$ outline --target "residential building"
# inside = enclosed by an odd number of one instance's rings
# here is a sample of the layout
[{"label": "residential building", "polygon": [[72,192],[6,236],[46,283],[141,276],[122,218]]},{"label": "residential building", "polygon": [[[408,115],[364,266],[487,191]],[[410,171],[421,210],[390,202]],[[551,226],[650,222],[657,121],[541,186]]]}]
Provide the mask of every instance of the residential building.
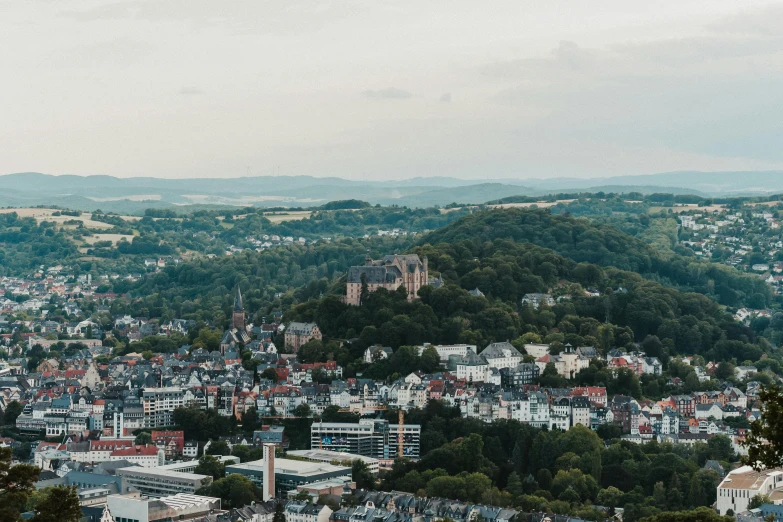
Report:
[{"label": "residential building", "polygon": [[160,466],[165,463],[165,456],[164,449],[153,445],[138,445],[119,449],[112,452],[109,457],[109,461],[126,461],[137,465],[141,467],[150,468]]},{"label": "residential building", "polygon": [[534,309],[538,309],[541,305],[545,305],[549,307],[554,306],[555,302],[554,298],[550,294],[536,293],[528,293],[530,294],[525,294],[521,300],[521,305],[528,305],[534,308]]},{"label": "residential building", "polygon": [[291,501],[286,503],[285,508],[285,512],[286,522],[328,522],[332,513],[332,509],[325,505],[303,501]]},{"label": "residential building", "polygon": [[167,459],[171,459],[177,456],[182,455],[185,443],[184,438],[184,431],[180,430],[168,430],[164,431],[154,430],[151,433],[153,444],[164,450]]},{"label": "residential building", "polygon": [[525,385],[534,383],[538,378],[540,374],[540,367],[534,363],[519,363],[516,367],[510,368],[504,368],[500,370],[501,376],[501,383],[504,387],[515,388],[519,388]]},{"label": "residential building", "polygon": [[457,361],[456,370],[456,375],[458,379],[463,379],[469,382],[486,382],[488,379],[490,366],[485,358],[468,349],[466,355]]},{"label": "residential building", "polygon": [[143,388],[141,399],[143,408],[143,427],[150,428],[169,426],[174,425],[174,409],[185,406],[183,389],[179,387],[160,387],[156,388]]},{"label": "residential building", "polygon": [[522,362],[523,356],[508,340],[507,342],[493,343],[488,345],[480,354],[487,362],[491,368],[503,369],[504,368],[514,368]]}]

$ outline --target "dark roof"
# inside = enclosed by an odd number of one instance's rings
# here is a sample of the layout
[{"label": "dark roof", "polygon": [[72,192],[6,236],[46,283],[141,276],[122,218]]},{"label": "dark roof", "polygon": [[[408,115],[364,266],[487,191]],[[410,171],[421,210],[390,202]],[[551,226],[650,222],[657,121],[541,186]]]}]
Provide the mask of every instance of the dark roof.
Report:
[{"label": "dark roof", "polygon": [[403,275],[396,266],[354,266],[349,268],[348,277],[348,283],[361,283],[363,274],[367,284],[375,284],[392,283]]}]

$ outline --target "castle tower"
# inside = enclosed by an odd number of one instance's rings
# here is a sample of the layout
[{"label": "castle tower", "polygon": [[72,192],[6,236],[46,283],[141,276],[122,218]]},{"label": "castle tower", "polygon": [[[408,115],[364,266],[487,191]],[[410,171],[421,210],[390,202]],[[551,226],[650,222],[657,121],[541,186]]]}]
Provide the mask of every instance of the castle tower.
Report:
[{"label": "castle tower", "polygon": [[239,286],[237,286],[233,310],[232,317],[232,327],[244,331],[245,329],[245,313],[241,293]]}]

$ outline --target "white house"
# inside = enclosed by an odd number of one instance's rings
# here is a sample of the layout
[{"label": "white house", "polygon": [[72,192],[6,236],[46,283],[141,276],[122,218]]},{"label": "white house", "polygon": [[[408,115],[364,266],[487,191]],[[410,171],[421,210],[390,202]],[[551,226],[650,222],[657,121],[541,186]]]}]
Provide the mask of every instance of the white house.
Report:
[{"label": "white house", "polygon": [[499,343],[493,343],[487,346],[480,354],[487,362],[491,368],[503,369],[504,368],[514,368],[522,362],[523,356],[515,347],[508,342],[501,342]]},{"label": "white house", "polygon": [[485,358],[476,354],[473,350],[468,350],[466,355],[457,361],[457,365],[456,374],[458,379],[464,379],[470,382],[486,382],[488,378],[489,365]]},{"label": "white house", "polygon": [[697,404],[696,407],[694,417],[697,419],[707,419],[712,418],[720,421],[723,417],[723,411],[719,405],[720,404],[712,403],[710,404]]}]

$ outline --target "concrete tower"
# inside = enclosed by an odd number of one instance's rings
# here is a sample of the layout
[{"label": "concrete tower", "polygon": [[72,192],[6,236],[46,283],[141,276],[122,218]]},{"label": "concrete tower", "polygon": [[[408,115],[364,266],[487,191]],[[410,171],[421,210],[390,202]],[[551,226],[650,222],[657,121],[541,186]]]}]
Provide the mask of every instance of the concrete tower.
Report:
[{"label": "concrete tower", "polygon": [[262,500],[265,502],[274,498],[275,496],[275,445],[271,444],[263,444],[263,479]]}]

